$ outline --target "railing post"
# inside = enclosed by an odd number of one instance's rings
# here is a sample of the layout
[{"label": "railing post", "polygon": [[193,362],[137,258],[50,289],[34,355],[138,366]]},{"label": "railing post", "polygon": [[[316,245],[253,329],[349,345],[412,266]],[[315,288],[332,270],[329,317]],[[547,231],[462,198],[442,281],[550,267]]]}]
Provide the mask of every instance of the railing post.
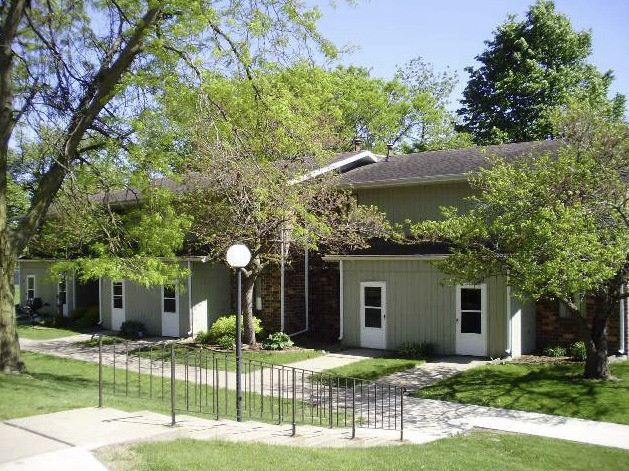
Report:
[{"label": "railing post", "polygon": [[328,376],[329,388],[329,428],[333,428],[333,402],[332,404],[333,397],[332,382],[333,380],[331,376]]},{"label": "railing post", "polygon": [[103,407],[103,376],[102,353],[102,335],[99,335],[99,403],[98,407],[100,408]]},{"label": "railing post", "polygon": [[355,385],[355,379],[352,379],[352,433],[351,438],[354,439],[355,437]]},{"label": "railing post", "polygon": [[175,393],[176,395],[175,380],[175,348],[174,341],[171,345],[171,426],[174,426],[176,421],[175,412],[176,400]]},{"label": "railing post", "polygon": [[404,441],[404,394],[406,390],[403,386],[401,389],[400,396],[400,441]]},{"label": "railing post", "polygon": [[295,368],[292,368],[292,434],[293,438],[296,434],[295,409],[296,395],[296,375]]}]

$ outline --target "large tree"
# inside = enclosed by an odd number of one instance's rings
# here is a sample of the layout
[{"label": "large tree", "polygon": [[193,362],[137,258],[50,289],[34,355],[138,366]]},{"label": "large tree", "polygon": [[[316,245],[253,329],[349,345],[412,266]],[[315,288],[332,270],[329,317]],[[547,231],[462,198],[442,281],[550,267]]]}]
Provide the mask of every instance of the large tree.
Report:
[{"label": "large tree", "polygon": [[487,47],[476,59],[481,65],[464,69],[470,74],[470,79],[463,93],[462,107],[458,111],[463,121],[462,129],[473,134],[477,144],[542,140],[552,137],[551,112],[553,108],[565,105],[571,97],[576,95],[596,106],[607,103],[610,116],[621,119],[625,112],[625,98],[622,94],[608,100],[609,87],[613,79],[612,71],[602,73],[587,60],[592,51],[592,36],[590,31],[575,31],[566,15],[557,12],[551,0],[539,0],[529,9],[524,20],[520,22],[513,16],[497,28],[492,39],[485,42]]},{"label": "large tree", "polygon": [[[608,379],[606,330],[608,319],[617,312],[618,301],[623,295],[620,287],[627,279],[629,248],[629,203],[626,196],[629,165],[629,129],[625,123],[612,123],[590,109],[578,112],[570,111],[557,132],[562,138],[557,153],[541,154],[537,152],[513,162],[506,162],[499,156],[491,156],[487,167],[469,179],[477,195],[469,198],[471,209],[466,213],[459,213],[456,208],[445,208],[445,220],[440,222],[430,221],[416,224],[411,231],[416,239],[449,241],[452,245],[452,254],[436,264],[445,274],[448,281],[459,283],[479,282],[493,275],[506,275],[514,294],[525,300],[558,299],[581,321],[581,331],[587,347],[585,378]],[[594,297],[597,301],[591,328],[588,335],[586,315],[580,308],[580,300],[585,295]]]},{"label": "large tree", "polygon": [[[141,186],[157,173],[167,173],[173,165],[160,155],[146,155],[135,147],[136,117],[152,106],[165,85],[189,76],[188,70],[201,67],[218,70],[239,70],[246,75],[252,67],[271,56],[277,60],[295,55],[305,41],[317,44],[328,54],[335,50],[315,32],[318,9],[307,9],[297,0],[266,1],[134,0],[63,0],[52,1],[2,0],[0,4],[0,257],[0,370],[23,370],[14,320],[13,275],[17,258],[42,227],[52,203],[66,188],[70,197],[78,185],[82,190],[111,187],[107,177],[113,174],[122,186]],[[116,275],[135,277],[139,269],[164,268],[153,255],[159,251],[148,250],[142,264],[110,263]],[[160,244],[154,237],[147,237],[146,226],[135,234],[135,240]],[[100,256],[111,257],[109,249],[119,245],[101,245]],[[107,227],[102,227],[104,235],[111,235]],[[137,217],[148,225],[149,220]],[[114,216],[109,222],[119,222]]]}]

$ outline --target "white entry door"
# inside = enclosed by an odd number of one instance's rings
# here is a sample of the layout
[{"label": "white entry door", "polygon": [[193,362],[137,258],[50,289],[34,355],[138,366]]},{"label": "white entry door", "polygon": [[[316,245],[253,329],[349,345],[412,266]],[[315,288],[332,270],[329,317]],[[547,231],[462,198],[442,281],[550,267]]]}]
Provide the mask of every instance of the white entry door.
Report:
[{"label": "white entry door", "polygon": [[64,272],[58,284],[58,292],[57,296],[59,309],[63,317],[68,317],[69,313],[68,314],[67,293],[67,276]]},{"label": "white entry door", "polygon": [[360,343],[361,347],[369,348],[386,349],[386,282],[362,282],[360,285],[360,302],[361,332]]},{"label": "white entry door", "polygon": [[122,324],[125,320],[125,307],[126,303],[124,281],[112,281],[112,296],[111,327],[112,330],[120,330]]},{"label": "white entry door", "polygon": [[457,286],[456,293],[456,353],[462,355],[486,356],[487,352],[487,307],[486,284],[476,286],[470,285]]},{"label": "white entry door", "polygon": [[179,316],[178,287],[174,284],[162,285],[162,336],[173,337],[179,337]]}]

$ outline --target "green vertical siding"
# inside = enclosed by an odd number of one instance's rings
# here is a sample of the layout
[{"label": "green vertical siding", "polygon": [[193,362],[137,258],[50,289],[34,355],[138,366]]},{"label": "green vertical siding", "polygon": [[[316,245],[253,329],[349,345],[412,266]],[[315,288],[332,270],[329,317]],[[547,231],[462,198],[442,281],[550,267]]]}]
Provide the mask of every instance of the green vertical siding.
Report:
[{"label": "green vertical siding", "polygon": [[103,327],[111,329],[112,321],[112,302],[111,279],[104,277],[100,280],[101,286],[101,296],[100,302],[101,316]]},{"label": "green vertical siding", "polygon": [[[395,349],[405,342],[431,342],[437,345],[439,353],[454,354],[456,345],[456,287],[439,284],[442,278],[441,273],[425,261],[412,260],[351,261],[346,259],[343,263],[344,344],[360,346],[360,283],[367,281],[386,281],[387,299],[386,313],[387,349]],[[506,344],[506,286],[503,279],[493,278],[487,281],[488,355],[493,356],[503,355]]]},{"label": "green vertical siding", "polygon": [[467,182],[451,182],[399,187],[371,188],[359,188],[354,190],[360,204],[374,205],[387,214],[387,220],[396,223],[403,223],[407,218],[414,221],[429,220],[438,220],[442,219],[439,208],[443,206],[457,206],[463,211],[469,208],[469,204],[462,200],[473,193]]},{"label": "green vertical siding", "polygon": [[[50,278],[50,274],[49,270],[54,262],[40,261],[19,261],[20,271],[20,297],[19,304],[25,304],[27,293],[27,275],[36,275],[35,284],[35,297],[41,298],[43,303],[48,305],[39,310],[43,313],[58,314],[58,309],[57,305],[58,301],[58,283]],[[71,303],[71,293],[68,292],[68,299]]]},{"label": "green vertical siding", "polygon": [[231,278],[229,269],[219,264],[191,262],[192,274],[192,307],[207,299],[207,305],[208,327],[219,317],[230,313],[231,309]]}]

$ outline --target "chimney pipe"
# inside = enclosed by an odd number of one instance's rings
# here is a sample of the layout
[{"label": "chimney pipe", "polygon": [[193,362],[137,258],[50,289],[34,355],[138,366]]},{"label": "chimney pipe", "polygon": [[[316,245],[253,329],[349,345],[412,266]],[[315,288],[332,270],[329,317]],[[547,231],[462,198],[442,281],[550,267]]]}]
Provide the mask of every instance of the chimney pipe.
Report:
[{"label": "chimney pipe", "polygon": [[386,161],[388,162],[393,152],[393,148],[394,144],[392,143],[387,143],[387,154],[385,160]]},{"label": "chimney pipe", "polygon": [[362,142],[360,138],[355,138],[353,139],[354,151],[360,151],[361,149],[361,144]]}]

